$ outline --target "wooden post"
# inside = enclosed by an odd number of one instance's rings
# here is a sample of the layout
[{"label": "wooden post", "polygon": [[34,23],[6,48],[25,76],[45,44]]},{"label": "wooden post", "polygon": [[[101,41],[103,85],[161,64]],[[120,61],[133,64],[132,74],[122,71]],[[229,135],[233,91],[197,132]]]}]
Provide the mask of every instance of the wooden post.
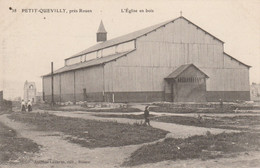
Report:
[{"label": "wooden post", "polygon": [[74,75],[74,80],[73,78],[74,82],[73,86],[74,90],[73,92],[74,100],[73,104],[76,104],[76,83],[75,79],[76,81],[75,71],[73,71]]},{"label": "wooden post", "polygon": [[51,106],[55,105],[54,104],[54,93],[53,80],[53,62],[51,62]]},{"label": "wooden post", "polygon": [[61,102],[61,73],[59,76],[59,85],[60,97],[60,104]]}]

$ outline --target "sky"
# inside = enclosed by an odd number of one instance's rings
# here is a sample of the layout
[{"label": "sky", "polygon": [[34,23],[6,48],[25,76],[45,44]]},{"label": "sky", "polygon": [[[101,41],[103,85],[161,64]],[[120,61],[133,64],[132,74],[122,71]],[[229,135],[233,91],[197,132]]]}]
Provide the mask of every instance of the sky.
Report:
[{"label": "sky", "polygon": [[[246,64],[253,66],[250,70],[250,83],[255,82],[260,84],[260,0],[186,0],[182,1],[172,0],[105,0],[99,1],[95,0],[25,0],[21,1],[17,0],[0,0],[0,90],[4,90],[4,98],[11,99],[23,95],[23,88],[25,80],[36,82],[37,91],[42,92],[42,83],[41,76],[50,72],[50,68],[51,62],[54,62],[54,70],[64,66],[64,59],[69,57],[95,44],[96,42],[96,34],[101,18],[108,33],[108,39],[116,37],[162,22],[179,17],[181,10],[183,16],[218,38],[225,42],[224,47],[225,52]],[[48,9],[65,9],[67,13],[43,13]],[[79,12],[80,9],[90,11],[92,12]],[[138,11],[133,13],[125,12],[127,8],[128,11]],[[151,12],[138,12],[146,9]],[[36,9],[37,12],[30,11],[27,9]]]}]

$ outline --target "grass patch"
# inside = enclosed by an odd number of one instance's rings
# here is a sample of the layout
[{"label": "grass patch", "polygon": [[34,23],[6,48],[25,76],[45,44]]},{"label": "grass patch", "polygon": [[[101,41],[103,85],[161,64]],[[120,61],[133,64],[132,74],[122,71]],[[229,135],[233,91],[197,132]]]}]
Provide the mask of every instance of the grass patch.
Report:
[{"label": "grass patch", "polygon": [[25,153],[34,153],[39,151],[39,145],[38,145],[31,140],[25,138],[19,137],[17,137],[17,133],[12,129],[0,122],[0,163],[4,163],[13,160],[18,160],[23,159],[21,158],[27,154]]},{"label": "grass patch", "polygon": [[37,108],[43,110],[60,111],[75,111],[92,112],[125,112],[123,113],[130,112],[140,112],[143,111],[137,108],[128,107],[110,108],[89,108],[84,106],[72,107],[66,109],[65,106],[57,105],[51,106],[47,104],[39,104],[34,106],[34,108]]},{"label": "grass patch", "polygon": [[166,113],[237,113],[234,110],[237,108],[233,108],[233,106],[229,108],[229,107],[221,109],[222,108],[198,108],[182,107],[166,106],[160,106],[156,107],[151,107],[149,108],[151,112],[152,111]]},{"label": "grass patch", "polygon": [[133,108],[129,107],[129,108],[122,107],[120,108],[104,109],[87,109],[83,111],[92,112],[123,112],[121,113],[130,112],[139,112],[143,111],[137,108]]},{"label": "grass patch", "polygon": [[151,127],[141,125],[137,125],[123,124],[115,122],[105,122],[92,120],[88,120],[77,118],[64,117],[52,115],[48,113],[14,113],[9,117],[17,121],[33,124],[33,125],[37,126],[37,130],[45,131],[49,131],[62,132],[67,135],[68,135],[66,139],[71,142],[79,144],[85,147],[93,148],[98,147],[102,147],[113,146],[111,147],[130,145],[135,144],[139,144],[147,142],[151,142],[159,139],[164,138],[167,132],[162,130]]},{"label": "grass patch", "polygon": [[244,133],[234,133],[226,134],[228,133],[223,133],[216,135],[208,134],[204,136],[196,136],[190,137],[186,139],[171,139],[173,138],[166,139],[162,142],[159,142],[155,144],[145,145],[140,148],[133,153],[128,160],[123,163],[123,166],[133,166],[148,163],[153,163],[168,160],[175,160],[198,159],[198,158],[203,160],[216,158],[223,157],[227,156],[228,154],[232,154],[240,152],[251,151],[258,151],[260,146],[260,134],[247,133],[243,132]]},{"label": "grass patch", "polygon": [[[185,125],[202,127],[211,128],[233,129],[238,130],[246,130],[251,129],[253,129],[248,127],[252,126],[255,126],[260,125],[260,117],[258,116],[244,116],[224,117],[207,118],[203,117],[199,118],[199,117],[178,116],[160,116],[150,115],[150,119],[155,121]],[[127,114],[118,115],[116,114],[95,114],[94,116],[109,118],[118,118],[139,119],[144,119],[144,118],[143,114],[136,115],[132,114],[127,115]]]},{"label": "grass patch", "polygon": [[165,113],[163,112],[172,113],[195,113],[196,111],[196,109],[189,108],[185,107],[181,108],[183,107],[167,107],[159,106],[157,107],[150,107],[149,110],[152,111],[158,112],[162,112]]},{"label": "grass patch", "polygon": [[255,126],[260,125],[260,117],[258,116],[242,116],[228,117],[224,117],[206,118],[204,117],[200,118],[196,117],[178,116],[159,116],[161,117],[152,118],[150,119],[162,122],[173,123],[184,125],[195,126],[211,128],[233,129],[238,130],[247,130],[251,129],[251,126]]},{"label": "grass patch", "polygon": [[[260,126],[260,117],[258,116],[245,116],[225,117],[217,117],[211,118],[207,117],[207,118],[203,117],[199,118],[200,117],[177,116],[160,116],[150,115],[150,119],[155,121],[185,125],[202,127],[211,128],[233,129],[236,130],[247,130],[252,129],[251,126]],[[95,114],[94,116],[109,118],[118,118],[139,119],[144,119],[144,118],[143,114],[136,115],[132,114],[121,114],[123,115],[115,114]]]},{"label": "grass patch", "polygon": [[247,104],[243,104],[239,103],[235,104],[223,104],[221,108],[221,106],[219,103],[213,104],[209,103],[203,104],[179,104],[161,103],[153,103],[154,106],[150,107],[150,110],[153,111],[159,112],[176,113],[242,113],[236,110],[250,110],[246,112],[249,113],[254,113],[249,111],[252,110],[259,110],[260,108],[260,106],[259,105]]}]

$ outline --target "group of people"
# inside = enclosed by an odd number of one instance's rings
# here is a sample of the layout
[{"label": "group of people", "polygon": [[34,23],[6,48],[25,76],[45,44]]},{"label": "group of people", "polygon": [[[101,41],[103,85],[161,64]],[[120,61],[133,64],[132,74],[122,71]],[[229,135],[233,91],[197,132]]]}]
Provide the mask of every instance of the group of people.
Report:
[{"label": "group of people", "polygon": [[31,100],[28,100],[28,102],[26,102],[23,100],[22,99],[21,106],[21,111],[24,112],[28,111],[28,112],[32,111],[32,104]]}]

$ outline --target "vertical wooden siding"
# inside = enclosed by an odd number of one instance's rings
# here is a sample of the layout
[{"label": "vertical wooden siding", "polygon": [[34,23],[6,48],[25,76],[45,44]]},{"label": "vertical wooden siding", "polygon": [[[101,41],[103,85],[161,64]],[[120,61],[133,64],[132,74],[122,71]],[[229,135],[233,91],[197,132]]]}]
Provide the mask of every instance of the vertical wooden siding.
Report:
[{"label": "vertical wooden siding", "polygon": [[[83,89],[86,89],[86,94],[93,93],[99,93],[99,96],[103,91],[103,66],[95,66],[97,67],[85,68],[87,69],[82,69],[75,71],[71,71],[59,74],[55,74],[54,77],[54,97],[56,102],[63,101],[61,102],[68,101],[83,101]],[[43,89],[48,100],[46,101],[50,101],[51,91],[51,78],[52,77],[48,76],[47,77],[43,77]]]},{"label": "vertical wooden siding", "polygon": [[45,96],[50,95],[51,95],[51,78],[49,75],[48,77],[44,77],[42,78],[43,82],[43,88],[44,94]]},{"label": "vertical wooden siding", "polygon": [[[125,92],[156,91],[163,91],[164,89],[164,78],[169,75],[169,73],[173,71],[175,69],[172,67],[151,67],[129,66],[118,66],[117,60],[116,62],[111,62],[105,65],[105,88],[106,92]],[[130,57],[131,53],[129,56]],[[125,58],[120,58],[123,59]]]},{"label": "vertical wooden siding", "polygon": [[136,51],[128,55],[106,65],[105,71],[106,73],[106,90],[123,91],[164,91],[164,78],[170,74],[175,69],[181,65],[191,63],[193,63],[210,77],[207,81],[207,91],[244,91],[249,90],[248,72],[248,68],[242,65],[234,65],[238,63],[230,63],[229,58],[223,54],[223,43],[191,24],[183,19],[179,19],[163,27],[136,40]]},{"label": "vertical wooden siding", "polygon": [[102,93],[103,91],[103,66],[97,66],[89,68],[88,68],[75,71],[75,76],[76,82],[75,80],[76,85],[75,86],[76,100],[78,101],[82,101],[83,99],[83,89],[87,89],[86,90],[87,95],[91,93]]}]

